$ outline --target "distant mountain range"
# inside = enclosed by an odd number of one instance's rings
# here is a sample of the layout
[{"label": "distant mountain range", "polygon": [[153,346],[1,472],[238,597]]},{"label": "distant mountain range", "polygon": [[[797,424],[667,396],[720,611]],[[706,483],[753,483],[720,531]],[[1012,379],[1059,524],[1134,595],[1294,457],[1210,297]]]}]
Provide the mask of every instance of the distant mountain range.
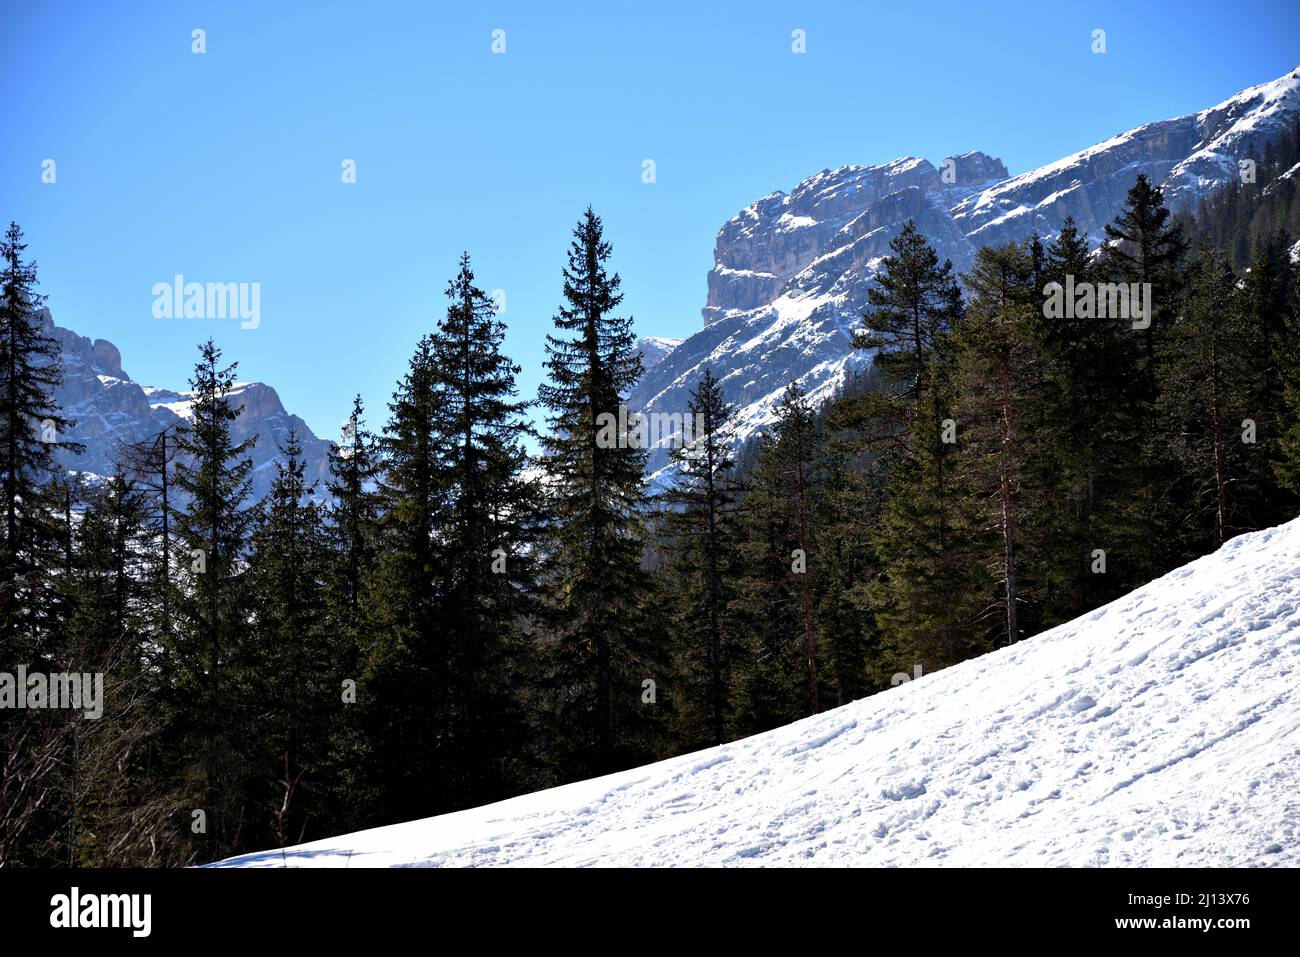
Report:
[{"label": "distant mountain range", "polygon": [[[119,350],[105,339],[90,340],[55,324],[48,309],[42,309],[41,320],[45,333],[55,338],[61,345],[64,383],[55,396],[65,415],[76,423],[67,438],[85,445],[85,453],[61,455],[63,466],[94,478],[113,475],[127,444],[153,440],[159,433],[191,418],[192,393],[137,384],[123,369]],[[259,382],[238,383],[233,395],[242,412],[232,425],[232,436],[237,443],[255,434],[258,440],[248,455],[252,462],[252,497],[257,501],[269,491],[276,473],[275,463],[284,459],[280,453],[291,429],[296,430],[306,464],[306,480],[319,482],[317,492],[324,493],[330,443],[317,437],[302,419],[286,411],[273,387]]]},{"label": "distant mountain range", "polygon": [[[971,268],[977,248],[1038,235],[1051,240],[1068,214],[1097,243],[1140,172],[1161,185],[1171,209],[1183,209],[1239,176],[1239,161],[1260,157],[1264,148],[1300,117],[1299,67],[1279,79],[1250,88],[1202,112],[1147,124],[1034,170],[1011,177],[1002,161],[979,151],[946,157],[937,167],[923,158],[903,157],[884,164],[824,170],[802,181],[789,193],[778,191],[756,200],[724,224],[717,236],[701,330],[684,340],[647,336],[638,341],[646,372],[627,399],[630,407],[648,412],[685,413],[691,389],[710,367],[738,412],[737,439],[749,439],[771,423],[773,406],[789,382],[797,380],[817,404],[830,399],[851,376],[869,366],[870,355],[850,348],[851,329],[860,324],[870,286],[899,230],[909,218],[959,272]],[[55,325],[47,309],[41,321],[62,346],[65,382],[57,398],[76,425],[71,437],[87,446],[86,454],[63,459],[68,468],[98,475],[112,474],[124,443],[142,441],[189,417],[190,393],[137,384],[125,373],[117,347]],[[330,442],[317,437],[302,419],[286,411],[272,386],[252,381],[239,384],[235,394],[243,412],[233,429],[237,441],[255,433],[253,495],[259,498],[268,492],[289,429],[296,429],[303,448],[308,480],[325,484]],[[666,446],[652,450],[649,467],[654,484],[672,481]]]},{"label": "distant mountain range", "polygon": [[[738,438],[744,441],[771,423],[774,404],[790,381],[797,381],[818,404],[832,397],[853,374],[866,368],[871,356],[850,348],[851,330],[861,322],[869,288],[901,226],[910,219],[958,272],[969,270],[978,248],[1039,234],[1046,242],[1056,236],[1065,217],[1071,215],[1096,246],[1140,173],[1161,185],[1171,210],[1186,208],[1239,176],[1239,161],[1258,158],[1300,115],[1299,67],[1279,79],[1250,88],[1202,112],[1147,124],[1034,170],[1011,177],[1001,161],[978,151],[945,158],[939,166],[909,155],[878,166],[848,166],[816,173],[787,193],[779,191],[760,198],[724,224],[717,237],[701,329],[656,361],[629,397],[629,406],[651,412],[685,412],[690,392],[705,369],[710,367],[738,412]],[[667,448],[653,450],[649,465],[653,479],[661,484],[670,478]]]}]

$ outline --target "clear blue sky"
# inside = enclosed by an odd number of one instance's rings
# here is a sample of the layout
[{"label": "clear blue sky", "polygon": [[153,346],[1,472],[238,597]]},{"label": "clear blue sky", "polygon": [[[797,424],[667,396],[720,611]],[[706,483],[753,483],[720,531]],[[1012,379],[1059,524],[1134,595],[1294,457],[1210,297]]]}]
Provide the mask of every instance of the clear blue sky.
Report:
[{"label": "clear blue sky", "polygon": [[[568,232],[588,202],[604,217],[638,333],[683,337],[698,328],[715,233],[725,220],[754,199],[829,166],[985,150],[1020,172],[1141,123],[1197,110],[1300,64],[1300,5],[1293,1],[1213,3],[906,2],[556,3],[21,2],[0,0],[0,79],[3,83],[0,215],[25,227],[56,322],[120,346],[127,371],[140,383],[183,388],[201,339],[213,334],[245,379],[267,380],[319,435],[334,439],[355,391],[363,392],[375,427],[419,336],[435,324],[460,251],[468,249],[482,286],[507,291],[508,350],[523,366],[523,395],[533,398],[541,373],[542,339],[557,306]],[[190,280],[261,283],[261,325],[249,331],[223,320],[154,319],[151,288],[178,273]],[[1089,52],[1094,28],[1107,31],[1107,54]],[[807,54],[791,53],[791,30],[806,30]],[[57,160],[57,184],[41,184],[41,163]],[[344,158],[357,162],[357,184],[339,181]],[[207,53],[190,52],[194,28],[206,30]],[[493,29],[506,31],[506,55],[491,53]],[[641,183],[642,160],[657,163],[657,183]]]}]

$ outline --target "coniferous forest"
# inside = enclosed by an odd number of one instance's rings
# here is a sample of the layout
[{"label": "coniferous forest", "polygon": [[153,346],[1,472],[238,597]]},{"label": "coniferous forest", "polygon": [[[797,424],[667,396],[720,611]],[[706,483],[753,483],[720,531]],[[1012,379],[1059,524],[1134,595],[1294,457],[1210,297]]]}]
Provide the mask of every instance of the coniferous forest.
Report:
[{"label": "coniferous forest", "polygon": [[[447,266],[445,311],[429,320],[390,396],[357,396],[323,488],[307,482],[295,438],[283,447],[271,493],[252,501],[248,442],[233,439],[237,357],[201,342],[189,380],[196,397],[188,424],[123,451],[118,473],[94,483],[56,463],[70,419],[55,403],[60,353],[36,318],[46,294],[18,224],[4,234],[0,297],[0,655],[7,667],[104,675],[104,714],[93,722],[58,708],[9,714],[0,726],[0,866],[175,866],[453,811],[734,740],[864,697],[1072,620],[1246,531],[1272,526],[1300,514],[1300,271],[1287,254],[1300,231],[1293,178],[1262,199],[1232,187],[1188,214],[1172,215],[1159,188],[1138,176],[1105,236],[1087,237],[1068,219],[1054,238],[980,249],[972,270],[960,276],[911,222],[894,238],[853,343],[874,356],[869,372],[819,408],[793,382],[757,441],[732,442],[733,411],[711,370],[700,376],[688,411],[703,429],[672,453],[678,481],[652,495],[636,441],[601,441],[602,425],[643,371],[630,319],[622,309],[615,243],[591,208],[555,244],[556,304],[539,395],[521,396],[518,365],[501,350],[506,328],[468,254]],[[1148,321],[1049,314],[1044,291],[1087,283],[1150,284]],[[1265,180],[1296,163],[1300,141],[1292,135],[1263,158]]]}]

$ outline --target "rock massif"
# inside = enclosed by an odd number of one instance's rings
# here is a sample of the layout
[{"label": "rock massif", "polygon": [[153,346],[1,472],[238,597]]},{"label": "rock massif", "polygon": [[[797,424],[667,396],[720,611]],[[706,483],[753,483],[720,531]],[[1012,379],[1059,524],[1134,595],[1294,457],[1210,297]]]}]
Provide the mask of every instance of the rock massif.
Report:
[{"label": "rock massif", "polygon": [[[64,382],[55,396],[65,415],[75,423],[67,438],[86,447],[80,455],[64,454],[60,459],[66,469],[86,474],[91,480],[114,473],[128,444],[153,440],[162,431],[190,420],[193,394],[137,384],[123,369],[119,350],[104,339],[91,340],[54,323],[48,308],[41,313],[42,329],[60,343]],[[316,437],[302,419],[287,412],[273,388],[261,382],[238,383],[231,398],[242,411],[232,426],[232,437],[236,443],[256,434],[257,442],[247,455],[252,462],[252,498],[259,501],[269,490],[290,431],[295,430],[303,450],[307,482],[317,481],[317,493],[323,493],[328,471],[329,442]]]},{"label": "rock massif", "polygon": [[[925,158],[904,157],[876,166],[850,166],[818,172],[787,192],[774,192],[752,203],[723,225],[717,237],[703,315],[704,327],[651,365],[628,399],[632,408],[669,414],[686,411],[690,390],[706,367],[712,368],[738,412],[738,438],[743,441],[771,423],[773,406],[788,383],[798,381],[816,403],[831,398],[850,376],[869,365],[870,356],[850,349],[851,330],[860,324],[870,286],[902,224],[910,219],[959,273],[970,268],[977,248],[1038,235],[1049,241],[1071,215],[1097,245],[1139,173],[1160,184],[1172,209],[1186,208],[1242,173],[1239,164],[1255,158],[1300,116],[1300,70],[1247,90],[1201,112],[1141,126],[1040,168],[1011,177],[1001,161],[979,151],[945,158],[937,167]],[[651,452],[650,471],[658,485],[671,479],[666,445]]]}]

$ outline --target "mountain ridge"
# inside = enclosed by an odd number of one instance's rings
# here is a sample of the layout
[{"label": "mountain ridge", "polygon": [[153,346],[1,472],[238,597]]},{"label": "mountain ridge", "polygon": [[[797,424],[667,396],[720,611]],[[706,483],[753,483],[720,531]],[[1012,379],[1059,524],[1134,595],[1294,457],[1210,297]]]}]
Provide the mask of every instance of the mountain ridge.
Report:
[{"label": "mountain ridge", "polygon": [[[851,335],[867,305],[867,293],[896,233],[909,218],[959,274],[969,269],[979,246],[1024,239],[1036,231],[1046,242],[1054,238],[1066,216],[1072,216],[1095,248],[1140,172],[1162,186],[1173,211],[1188,207],[1240,175],[1239,162],[1252,158],[1300,116],[1300,70],[1300,66],[1281,77],[1253,86],[1199,112],[1139,126],[1037,168],[1011,176],[1000,160],[978,150],[948,157],[937,167],[923,158],[906,156],[873,166],[849,165],[812,174],[788,192],[777,190],[755,200],[726,222],[717,234],[700,329],[664,356],[630,392],[629,406],[648,413],[686,411],[690,390],[707,366],[721,382],[726,399],[737,407],[736,439],[746,441],[771,424],[775,403],[789,382],[798,381],[816,405],[826,401],[871,363],[869,355],[851,349]],[[667,438],[650,452],[651,483],[660,487],[672,480]]]},{"label": "mountain ridge", "polygon": [[[85,445],[84,453],[60,452],[58,459],[65,469],[83,474],[92,481],[112,475],[121,461],[127,444],[151,441],[160,433],[188,420],[192,393],[138,384],[123,370],[121,353],[109,340],[88,338],[55,323],[49,308],[40,309],[41,330],[59,343],[64,380],[55,394],[57,404],[74,424],[65,439]],[[237,443],[256,435],[257,442],[247,455],[252,462],[251,501],[259,501],[268,493],[276,473],[275,462],[284,460],[280,452],[292,428],[302,445],[307,483],[317,482],[316,495],[323,495],[328,473],[329,442],[318,438],[301,418],[286,411],[274,388],[262,382],[239,382],[231,393],[241,413],[231,426],[232,440]]]}]

